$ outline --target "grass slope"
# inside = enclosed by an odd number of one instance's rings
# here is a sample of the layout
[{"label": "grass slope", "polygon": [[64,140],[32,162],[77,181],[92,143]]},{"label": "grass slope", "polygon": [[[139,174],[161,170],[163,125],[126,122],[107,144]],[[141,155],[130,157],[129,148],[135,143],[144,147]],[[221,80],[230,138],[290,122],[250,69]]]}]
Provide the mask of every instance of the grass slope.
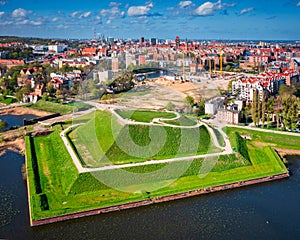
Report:
[{"label": "grass slope", "polygon": [[165,120],[162,122],[169,124],[179,126],[193,126],[197,124],[195,121],[185,116],[180,116],[178,119],[174,120]]},{"label": "grass slope", "polygon": [[166,112],[146,111],[138,110],[116,110],[116,111],[119,115],[125,119],[130,119],[139,122],[144,122],[148,123],[152,121],[152,119],[157,118],[163,118],[170,119],[176,117],[176,116],[174,113]]},{"label": "grass slope", "polygon": [[[93,167],[103,166],[108,164],[104,159],[104,154],[113,164],[121,164],[135,162],[141,162],[153,159],[166,159],[176,157],[207,153],[211,142],[210,136],[206,128],[202,126],[197,129],[183,129],[168,127],[157,126],[129,125],[123,127],[117,123],[110,113],[98,111],[93,119],[84,125],[79,127],[68,135],[74,144],[78,153],[87,165]],[[162,132],[166,134],[166,139],[163,144],[159,141],[155,140],[151,141],[149,134],[150,129],[156,132]],[[139,146],[150,146],[144,150],[147,157],[141,157],[136,153],[141,150],[133,146],[132,142],[127,139],[126,134],[128,131],[133,142]],[[112,130],[111,121],[114,121],[114,127],[121,129],[115,142]],[[210,152],[219,151],[215,147],[211,147]],[[151,155],[156,149],[160,150],[155,154]],[[155,135],[156,139],[161,137],[159,135]],[[181,148],[178,146],[183,143]]]},{"label": "grass slope", "polygon": [[[252,137],[252,140],[246,140],[250,161],[248,161],[238,154],[234,154],[227,156],[221,156],[216,160],[216,164],[212,166],[212,170],[207,172],[203,171],[199,173],[205,163],[209,163],[211,159],[204,160],[198,159],[191,161],[189,166],[181,177],[174,175],[173,171],[167,172],[163,171],[159,174],[154,170],[159,170],[166,166],[166,164],[137,167],[128,169],[123,172],[139,173],[131,179],[123,177],[122,173],[114,170],[101,172],[96,173],[95,176],[110,176],[113,181],[123,185],[125,189],[133,191],[132,193],[121,192],[100,182],[92,175],[88,173],[82,174],[78,174],[66,149],[60,139],[58,132],[55,132],[46,137],[38,137],[33,139],[33,145],[30,145],[28,138],[25,139],[26,143],[26,157],[28,165],[28,177],[29,183],[32,215],[33,219],[37,219],[90,209],[108,206],[166,195],[233,182],[242,181],[265,176],[287,172],[286,168],[279,158],[272,149],[272,146],[283,146],[282,141],[282,135],[279,139],[276,134],[266,134],[255,131],[242,130],[231,128],[227,128],[230,139],[236,131],[242,136],[246,135]],[[38,160],[38,168],[41,182],[42,194],[46,194],[49,205],[49,210],[41,210],[39,194],[35,193],[34,179],[32,165],[32,153],[34,151]],[[289,142],[284,144],[299,149],[300,137],[295,137]],[[183,162],[172,163],[172,170],[176,170],[182,167]],[[144,182],[138,180],[145,179],[143,173],[152,174],[153,178]],[[169,185],[165,187],[151,190],[163,183]]]},{"label": "grass slope", "polygon": [[61,113],[62,115],[67,114],[74,112],[85,110],[90,108],[93,107],[89,105],[82,102],[77,102],[69,104],[65,104],[57,103],[41,100],[40,100],[33,104],[29,104],[28,107],[36,109],[54,113]]}]

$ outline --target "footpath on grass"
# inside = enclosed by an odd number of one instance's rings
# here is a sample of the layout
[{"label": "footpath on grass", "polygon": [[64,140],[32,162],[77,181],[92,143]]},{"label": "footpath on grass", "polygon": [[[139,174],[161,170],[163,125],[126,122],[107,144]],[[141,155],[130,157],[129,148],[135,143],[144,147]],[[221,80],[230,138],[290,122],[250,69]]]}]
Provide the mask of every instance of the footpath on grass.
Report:
[{"label": "footpath on grass", "polygon": [[[285,167],[283,171],[270,172],[268,171],[258,175],[254,174],[251,174],[241,178],[228,179],[222,182],[213,182],[208,185],[200,185],[194,186],[191,190],[184,188],[181,189],[182,193],[178,190],[170,192],[170,194],[164,193],[160,193],[159,195],[151,197],[145,200],[136,200],[131,202],[119,201],[126,203],[98,208],[90,210],[85,210],[78,212],[57,216],[31,221],[31,226],[36,226],[67,220],[83,217],[115,211],[143,206],[163,202],[209,193],[219,191],[266,182],[289,177],[288,172]],[[69,152],[72,159],[77,168],[79,173],[108,170],[119,168],[139,166],[153,164],[165,163],[174,161],[191,160],[197,158],[202,158],[211,156],[215,156],[232,153],[231,146],[223,148],[224,152],[218,153],[184,157],[178,158],[159,160],[153,160],[145,162],[131,164],[115,165],[98,168],[83,168],[81,162],[71,146],[65,134],[72,127],[76,127],[76,124],[65,130],[60,135]],[[219,129],[225,140],[229,141],[227,135]],[[213,142],[217,141],[216,136],[211,135]],[[99,105],[94,107],[97,109],[101,109]],[[106,106],[106,110],[111,110],[110,107]],[[28,196],[30,196],[29,192]]]},{"label": "footpath on grass", "polygon": [[[116,165],[114,164],[102,167],[95,168],[91,168],[83,167],[79,158],[79,157],[72,147],[66,134],[71,130],[83,124],[76,124],[69,127],[60,133],[60,135],[79,173],[93,172],[110,170],[127,168],[141,166],[149,165],[160,164],[175,162],[192,160],[202,158],[207,158],[231,154],[232,150],[230,144],[225,146],[224,148],[219,145],[217,138],[214,132],[210,127],[203,123],[198,123],[193,126],[176,126],[169,124],[154,124],[157,126],[161,125],[162,126],[167,126],[181,128],[195,128],[200,126],[205,125],[209,132],[215,146],[223,150],[223,152],[198,155],[170,158],[172,159],[155,160],[151,160],[144,162],[125,164]],[[128,124],[145,125],[149,125],[153,126],[153,122],[149,123],[137,122],[129,120],[123,118],[118,114],[110,107],[109,110],[118,118],[122,125]],[[177,112],[175,119],[180,117]],[[98,110],[100,107],[98,105]]]}]

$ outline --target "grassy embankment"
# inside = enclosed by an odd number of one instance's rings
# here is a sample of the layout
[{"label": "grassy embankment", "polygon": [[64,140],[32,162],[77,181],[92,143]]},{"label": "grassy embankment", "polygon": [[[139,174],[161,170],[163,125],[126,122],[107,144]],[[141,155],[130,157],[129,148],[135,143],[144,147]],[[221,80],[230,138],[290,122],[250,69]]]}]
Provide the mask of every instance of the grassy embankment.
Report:
[{"label": "grassy embankment", "polygon": [[[99,167],[111,164],[104,160],[104,154],[114,164],[121,164],[137,162],[144,162],[148,160],[165,159],[177,157],[203,154],[219,151],[216,147],[210,147],[211,141],[210,136],[207,130],[204,126],[197,128],[183,129],[168,127],[156,126],[128,125],[123,128],[117,122],[108,112],[97,112],[94,118],[84,125],[77,128],[68,135],[81,158],[86,165],[92,167]],[[145,157],[140,157],[135,153],[141,151],[140,148],[136,148],[132,143],[142,146],[149,146],[149,149],[144,150],[157,153],[151,155],[144,151]],[[111,124],[114,120],[114,129],[119,128],[119,133],[115,142]],[[149,136],[149,131],[157,132],[152,140]],[[162,135],[166,136],[165,142],[161,142]],[[129,132],[130,138],[126,137],[126,132]],[[143,120],[150,119],[148,114]],[[181,141],[185,144],[180,148]],[[156,111],[155,116],[160,115]],[[120,148],[120,141],[122,146]]]},{"label": "grassy embankment", "polygon": [[180,116],[178,119],[174,120],[163,120],[162,122],[173,125],[178,126],[193,126],[197,124],[195,121],[185,116]]},{"label": "grassy embankment", "polygon": [[[26,140],[27,154],[27,158],[29,169],[29,181],[30,181],[32,218],[37,219],[74,212],[124,203],[177,193],[201,188],[251,179],[276,174],[283,173],[287,171],[283,164],[273,150],[274,146],[285,148],[300,149],[300,137],[288,137],[289,140],[282,144],[283,135],[265,133],[240,129],[230,128],[226,129],[234,147],[239,150],[239,144],[246,148],[250,158],[250,162],[239,154],[219,157],[216,163],[208,173],[200,171],[207,161],[202,159],[198,159],[190,162],[191,163],[187,170],[181,177],[174,175],[173,171],[165,172],[156,175],[155,170],[161,169],[166,164],[161,164],[130,168],[127,171],[139,173],[151,173],[154,177],[146,182],[123,178],[119,172],[114,170],[95,173],[97,177],[110,176],[113,180],[122,184],[126,190],[132,190],[134,193],[125,193],[109,187],[97,180],[91,173],[79,174],[73,164],[71,159],[60,138],[57,131],[46,137],[41,137],[33,138],[31,146],[28,137]],[[36,192],[33,166],[32,161],[34,158],[33,154],[36,154],[38,173],[40,180],[41,190]],[[46,194],[49,210],[42,210],[41,205],[41,194]],[[235,132],[238,132],[242,137],[246,135],[252,138],[251,140],[236,141]],[[169,186],[152,191],[153,187],[157,186],[162,183],[169,183]],[[181,168],[181,162],[172,163],[173,170]],[[137,174],[136,179],[142,174]]]},{"label": "grassy embankment", "polygon": [[48,101],[40,100],[36,102],[38,103],[33,104],[29,104],[28,107],[33,108],[39,110],[55,113],[59,113],[63,115],[66,114],[68,114],[74,112],[86,110],[92,108],[92,106],[82,102],[75,102],[67,104],[57,103],[52,102]]},{"label": "grassy embankment", "polygon": [[157,118],[163,118],[170,119],[176,117],[175,113],[167,112],[150,111],[144,110],[116,110],[116,111],[119,115],[125,119],[130,119],[134,121],[148,123],[152,121],[152,119]]}]

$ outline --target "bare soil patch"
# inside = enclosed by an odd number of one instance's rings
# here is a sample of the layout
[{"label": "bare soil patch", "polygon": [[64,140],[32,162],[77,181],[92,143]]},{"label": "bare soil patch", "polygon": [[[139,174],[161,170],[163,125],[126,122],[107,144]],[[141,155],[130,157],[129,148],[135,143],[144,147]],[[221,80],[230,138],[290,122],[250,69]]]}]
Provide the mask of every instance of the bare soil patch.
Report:
[{"label": "bare soil patch", "polygon": [[42,111],[34,109],[23,107],[15,107],[11,108],[5,109],[0,110],[0,115],[10,114],[17,115],[32,114],[41,117],[51,114],[51,113],[44,111]]}]

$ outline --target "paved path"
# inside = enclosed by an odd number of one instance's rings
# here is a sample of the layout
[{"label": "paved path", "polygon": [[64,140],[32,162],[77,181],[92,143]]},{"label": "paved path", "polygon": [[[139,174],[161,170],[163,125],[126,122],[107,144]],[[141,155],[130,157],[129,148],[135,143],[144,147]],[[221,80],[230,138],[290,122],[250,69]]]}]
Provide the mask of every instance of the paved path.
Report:
[{"label": "paved path", "polygon": [[[60,135],[74,163],[79,173],[90,172],[102,171],[109,170],[127,168],[132,167],[166,163],[193,160],[199,158],[205,158],[214,157],[222,155],[226,155],[232,153],[232,151],[229,142],[229,147],[225,148],[220,146],[214,131],[206,124],[198,122],[197,125],[191,126],[179,126],[169,125],[172,127],[189,128],[193,128],[198,127],[204,124],[207,128],[212,138],[214,145],[224,150],[223,152],[190,156],[159,160],[152,160],[144,162],[135,163],[129,164],[116,165],[112,165],[96,168],[87,168],[82,166],[81,162],[71,146],[65,134],[69,129],[70,130],[82,124],[77,124],[69,127],[60,133]],[[144,123],[131,121],[123,118],[113,110],[117,107],[115,106],[111,106],[95,103],[93,101],[93,105],[96,109],[109,110],[124,124],[132,124],[153,125],[153,122],[149,123]],[[181,116],[177,112],[175,119]],[[160,124],[165,126],[170,124]]]},{"label": "paved path", "polygon": [[66,146],[67,150],[69,153],[79,173],[87,172],[84,170],[87,169],[83,167],[79,159],[78,158],[77,154],[75,153],[73,149],[69,143],[69,142],[65,134],[68,130],[73,129],[82,124],[77,124],[69,127],[60,133],[60,137],[61,137],[63,141],[65,146]]},{"label": "paved path", "polygon": [[215,157],[222,155],[226,155],[229,153],[225,152],[220,152],[222,153],[214,153],[208,154],[198,155],[183,157],[173,158],[169,159],[157,160],[150,160],[150,161],[134,163],[130,164],[112,165],[96,168],[84,168],[84,172],[90,172],[101,171],[117,169],[121,169],[125,168],[141,166],[159,164],[175,162],[186,161],[202,158],[206,158]]},{"label": "paved path", "polygon": [[152,160],[144,162],[135,163],[129,164],[116,165],[112,165],[96,168],[87,168],[83,167],[77,155],[74,151],[65,135],[65,133],[69,130],[83,124],[77,124],[72,126],[71,126],[66,129],[60,133],[60,135],[72,159],[79,173],[92,172],[109,170],[127,168],[132,167],[149,165],[166,163],[184,161],[193,160],[199,158],[207,158],[219,156],[228,154],[229,153],[225,151],[221,153],[215,153],[198,155],[182,157],[174,158],[170,159],[156,160]]}]

